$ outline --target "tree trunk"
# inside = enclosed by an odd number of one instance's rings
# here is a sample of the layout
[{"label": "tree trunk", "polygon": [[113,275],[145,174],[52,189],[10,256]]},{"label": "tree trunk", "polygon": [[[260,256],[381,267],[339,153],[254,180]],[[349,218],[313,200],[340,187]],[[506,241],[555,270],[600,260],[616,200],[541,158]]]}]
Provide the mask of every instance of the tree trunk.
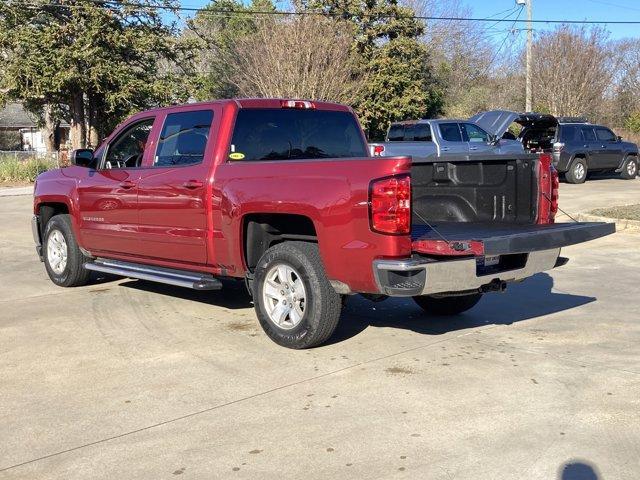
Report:
[{"label": "tree trunk", "polygon": [[99,145],[100,137],[98,128],[99,122],[99,114],[95,99],[91,94],[88,98],[88,109],[87,107],[88,115],[88,146],[94,149]]},{"label": "tree trunk", "polygon": [[72,149],[85,148],[86,142],[85,116],[84,107],[84,100],[82,92],[75,92],[72,98],[69,106],[71,119],[70,126],[70,135]]},{"label": "tree trunk", "polygon": [[53,118],[53,107],[49,104],[44,105],[44,124],[41,130],[47,153],[54,153],[58,148],[56,135],[59,124],[60,123]]}]

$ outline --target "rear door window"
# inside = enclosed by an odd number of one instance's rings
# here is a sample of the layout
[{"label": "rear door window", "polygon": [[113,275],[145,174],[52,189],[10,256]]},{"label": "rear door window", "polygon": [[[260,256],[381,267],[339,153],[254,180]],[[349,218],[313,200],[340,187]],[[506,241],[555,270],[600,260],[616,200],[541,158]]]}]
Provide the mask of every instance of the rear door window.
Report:
[{"label": "rear door window", "polygon": [[443,140],[451,142],[462,142],[462,138],[458,123],[440,123],[439,125],[440,133],[443,139]]},{"label": "rear door window", "polygon": [[581,130],[583,139],[587,142],[596,141],[596,137],[593,128],[589,127],[582,127]]},{"label": "rear door window", "polygon": [[615,141],[617,138],[609,129],[601,127],[599,127],[595,129],[598,140],[603,141]]},{"label": "rear door window", "polygon": [[565,125],[560,127],[561,129],[560,134],[560,138],[562,142],[580,142],[581,140],[580,131],[580,127],[573,125]]},{"label": "rear door window", "polygon": [[155,167],[182,166],[202,163],[213,117],[213,111],[208,110],[174,113],[167,115],[159,140],[153,165]]},{"label": "rear door window", "polygon": [[368,151],[355,117],[349,112],[317,110],[287,109],[240,109],[237,115],[229,156],[231,160],[257,161],[334,158],[367,157]]}]

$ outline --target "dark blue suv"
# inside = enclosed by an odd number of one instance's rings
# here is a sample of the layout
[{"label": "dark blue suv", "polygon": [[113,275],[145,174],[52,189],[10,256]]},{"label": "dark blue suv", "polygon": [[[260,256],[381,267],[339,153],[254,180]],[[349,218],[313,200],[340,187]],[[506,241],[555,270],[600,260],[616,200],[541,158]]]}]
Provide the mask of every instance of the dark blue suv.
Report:
[{"label": "dark blue suv", "polygon": [[636,144],[629,142],[625,142],[608,128],[603,126],[590,124],[582,121],[575,121],[558,118],[558,125],[552,146],[553,162],[559,172],[563,174],[569,183],[582,183],[586,180],[588,172],[598,171],[602,172],[609,171],[619,173],[623,179],[634,179],[638,173],[638,148]]}]

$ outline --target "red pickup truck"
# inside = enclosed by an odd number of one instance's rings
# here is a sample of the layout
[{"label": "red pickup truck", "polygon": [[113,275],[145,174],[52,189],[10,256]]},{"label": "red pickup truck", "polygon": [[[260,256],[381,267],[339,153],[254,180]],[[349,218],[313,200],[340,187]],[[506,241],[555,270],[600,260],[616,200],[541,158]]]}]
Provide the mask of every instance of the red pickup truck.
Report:
[{"label": "red pickup truck", "polygon": [[349,107],[333,103],[272,99],[240,99],[169,107],[138,113],[123,123],[95,150],[76,150],[71,153],[72,166],[40,174],[35,185],[33,231],[38,253],[53,283],[66,287],[87,284],[91,270],[202,290],[220,290],[223,278],[245,279],[265,333],[278,344],[295,349],[319,345],[331,336],[339,320],[343,296],[359,293],[377,296],[411,296],[426,312],[455,315],[476,305],[483,293],[503,290],[507,284],[566,263],[559,248],[613,233],[612,223],[553,223],[558,201],[557,177],[547,156],[515,154],[509,156],[455,157],[413,165],[409,157],[372,157],[356,117]]}]

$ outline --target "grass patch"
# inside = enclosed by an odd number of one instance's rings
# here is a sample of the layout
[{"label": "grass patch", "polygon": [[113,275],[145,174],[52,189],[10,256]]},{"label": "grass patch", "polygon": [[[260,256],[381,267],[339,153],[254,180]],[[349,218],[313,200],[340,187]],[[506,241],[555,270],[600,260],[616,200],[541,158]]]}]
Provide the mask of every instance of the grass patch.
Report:
[{"label": "grass patch", "polygon": [[620,206],[605,208],[594,209],[591,213],[595,215],[613,218],[631,220],[640,221],[640,204],[634,204],[632,205]]},{"label": "grass patch", "polygon": [[0,183],[11,183],[34,182],[36,178],[39,174],[51,169],[57,168],[57,162],[51,159],[33,157],[26,159],[17,159],[10,156],[4,156],[0,155]]}]

